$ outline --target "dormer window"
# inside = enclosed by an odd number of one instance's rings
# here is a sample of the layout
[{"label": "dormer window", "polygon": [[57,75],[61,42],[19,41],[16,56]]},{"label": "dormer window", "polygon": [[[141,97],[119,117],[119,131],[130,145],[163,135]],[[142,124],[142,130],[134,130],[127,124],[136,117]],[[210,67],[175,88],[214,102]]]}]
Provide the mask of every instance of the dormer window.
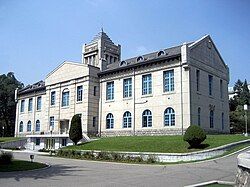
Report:
[{"label": "dormer window", "polygon": [[142,56],[137,57],[137,60],[135,61],[140,62],[144,61],[144,58]]},{"label": "dormer window", "polygon": [[127,65],[127,62],[125,61],[121,61],[120,64],[120,66],[123,66]]},{"label": "dormer window", "polygon": [[158,57],[166,54],[165,53],[165,52],[161,50],[161,52],[160,50],[157,54]]}]

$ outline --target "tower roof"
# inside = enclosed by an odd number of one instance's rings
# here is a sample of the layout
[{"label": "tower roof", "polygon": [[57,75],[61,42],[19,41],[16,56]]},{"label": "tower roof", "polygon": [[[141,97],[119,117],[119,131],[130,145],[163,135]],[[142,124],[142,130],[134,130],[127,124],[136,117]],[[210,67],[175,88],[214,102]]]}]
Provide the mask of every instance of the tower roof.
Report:
[{"label": "tower roof", "polygon": [[91,42],[93,42],[97,41],[101,39],[101,40],[105,40],[107,42],[114,44],[113,42],[109,37],[103,30],[103,27],[100,32],[96,35],[94,37]]}]

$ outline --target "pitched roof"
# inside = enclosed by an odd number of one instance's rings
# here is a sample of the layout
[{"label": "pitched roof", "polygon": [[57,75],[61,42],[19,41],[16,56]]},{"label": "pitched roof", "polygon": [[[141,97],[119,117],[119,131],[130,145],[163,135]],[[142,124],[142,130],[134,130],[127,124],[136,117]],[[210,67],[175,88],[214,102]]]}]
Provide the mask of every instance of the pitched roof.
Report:
[{"label": "pitched roof", "polygon": [[114,44],[113,42],[107,34],[102,30],[96,35],[95,35],[91,42],[91,43],[94,42],[98,41],[100,39],[105,40],[107,42]]},{"label": "pitched roof", "polygon": [[41,81],[35,83],[31,85],[27,85],[27,86],[23,88],[18,91],[18,94],[24,94],[29,93],[35,91],[45,91],[46,87],[45,89],[45,82],[41,80]]}]

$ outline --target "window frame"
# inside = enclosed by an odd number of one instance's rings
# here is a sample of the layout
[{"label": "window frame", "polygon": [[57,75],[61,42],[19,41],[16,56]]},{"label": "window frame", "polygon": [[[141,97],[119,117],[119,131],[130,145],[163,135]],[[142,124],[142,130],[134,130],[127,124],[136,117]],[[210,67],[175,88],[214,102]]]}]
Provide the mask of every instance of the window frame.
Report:
[{"label": "window frame", "polygon": [[53,131],[54,130],[55,124],[55,117],[54,116],[50,116],[50,120],[49,123],[50,121],[49,126],[49,130],[50,128],[51,126]]},{"label": "window frame", "polygon": [[197,120],[198,126],[201,126],[201,109],[202,108],[198,107],[198,119]]},{"label": "window frame", "polygon": [[167,107],[164,112],[164,127],[168,127],[175,126],[176,122],[175,114],[175,110],[171,107]]},{"label": "window frame", "polygon": [[142,128],[146,128],[151,127],[153,126],[152,121],[153,123],[152,118],[152,112],[148,109],[147,109],[143,111],[142,116]]},{"label": "window frame", "polygon": [[111,82],[107,82],[106,85],[106,100],[114,100],[114,81],[109,81]]},{"label": "window frame", "polygon": [[81,102],[83,99],[83,85],[79,85],[78,87],[77,85],[77,91],[76,89],[77,95],[77,102]]},{"label": "window frame", "polygon": [[196,69],[196,91],[199,92],[200,90],[200,70]]},{"label": "window frame", "polygon": [[69,100],[70,96],[68,95],[70,94],[69,89],[64,89],[62,93],[62,104],[61,102],[63,108],[64,107],[68,107],[69,105]]},{"label": "window frame", "polygon": [[210,128],[214,128],[214,110],[210,110],[209,117],[209,122]]},{"label": "window frame", "polygon": [[[25,132],[24,131],[24,129],[23,122],[22,120],[19,124],[19,133]],[[22,127],[22,128],[21,129],[21,127]]]},{"label": "window frame", "polygon": [[28,101],[28,112],[32,112],[33,110],[33,98],[29,98]]},{"label": "window frame", "polygon": [[30,120],[27,122],[27,132],[31,132],[32,130],[32,124]]},{"label": "window frame", "polygon": [[[36,123],[35,123],[36,125],[35,125],[35,132],[40,132],[40,126],[42,126],[40,125],[41,123],[40,123],[40,120],[36,120]],[[39,126],[38,126],[39,125]],[[38,128],[39,127],[39,128]]]},{"label": "window frame", "polygon": [[125,78],[127,79],[123,79],[123,98],[128,98],[132,97],[132,78]]},{"label": "window frame", "polygon": [[25,109],[25,100],[21,100],[20,113],[23,113]]},{"label": "window frame", "polygon": [[208,75],[208,81],[209,95],[212,96],[213,94],[213,76],[212,75]]},{"label": "window frame", "polygon": [[106,117],[106,129],[113,129],[114,127],[114,117],[112,113],[108,113]]},{"label": "window frame", "polygon": [[123,118],[123,128],[131,128],[132,126],[132,116],[131,112],[127,111],[125,113],[124,111]]},{"label": "window frame", "polygon": [[37,99],[36,106],[36,110],[39,111],[41,110],[42,106],[42,96],[38,96]]},{"label": "window frame", "polygon": [[152,74],[144,74],[146,75],[142,75],[142,95],[148,95],[152,94]]},{"label": "window frame", "polygon": [[55,106],[56,100],[56,91],[52,91],[50,94],[50,106]]},{"label": "window frame", "polygon": [[163,72],[163,91],[166,92],[173,92],[175,89],[174,74],[174,69],[170,70],[168,70]]}]

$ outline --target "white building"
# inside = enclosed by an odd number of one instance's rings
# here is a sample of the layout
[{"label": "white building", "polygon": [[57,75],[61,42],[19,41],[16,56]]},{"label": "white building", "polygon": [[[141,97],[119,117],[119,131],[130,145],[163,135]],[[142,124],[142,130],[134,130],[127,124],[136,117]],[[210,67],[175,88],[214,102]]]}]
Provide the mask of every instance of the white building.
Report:
[{"label": "white building", "polygon": [[91,135],[109,136],[120,135],[144,135],[182,134],[192,124],[198,125],[207,131],[227,133],[229,129],[228,104],[228,94],[229,70],[220,55],[210,36],[205,36],[194,42],[187,43],[125,60],[120,60],[121,54],[121,45],[116,45],[102,30],[90,43],[83,46],[82,55],[82,63],[65,62],[47,75],[46,79],[17,91],[16,130],[15,135],[29,137],[29,149],[56,148],[72,144],[68,137],[70,121],[74,114],[79,114],[82,118],[82,127],[84,136]]}]

